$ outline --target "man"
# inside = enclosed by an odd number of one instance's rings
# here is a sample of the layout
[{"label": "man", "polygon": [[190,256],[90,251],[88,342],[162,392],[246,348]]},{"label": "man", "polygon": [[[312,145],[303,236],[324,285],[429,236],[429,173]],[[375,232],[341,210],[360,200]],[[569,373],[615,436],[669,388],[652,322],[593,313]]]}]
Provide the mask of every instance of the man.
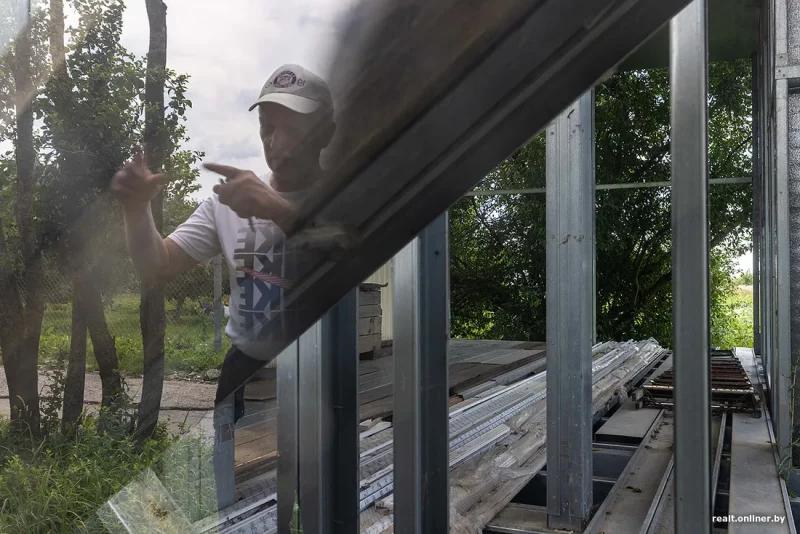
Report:
[{"label": "man", "polygon": [[303,200],[305,193],[321,176],[320,153],[331,142],[335,129],[332,98],[326,83],[318,76],[298,65],[284,65],[275,71],[262,88],[260,96],[249,110],[258,109],[260,136],[270,173],[260,178],[250,171],[213,163],[204,164],[206,168],[225,177],[214,189],[215,195],[205,200],[188,220],[163,240],[156,230],[149,203],[170,179],[162,174],[152,175],[141,152],[112,178],[111,191],[122,202],[128,251],[142,281],[163,282],[200,263],[206,263],[221,253],[228,264],[231,277],[230,319],[225,330],[233,344],[223,363],[215,400],[217,407],[235,390],[233,423],[244,415],[244,381],[268,362],[260,358],[270,341],[266,335],[265,323],[281,320],[280,312],[282,265],[285,261],[282,243],[283,231],[292,223],[296,206]]}]

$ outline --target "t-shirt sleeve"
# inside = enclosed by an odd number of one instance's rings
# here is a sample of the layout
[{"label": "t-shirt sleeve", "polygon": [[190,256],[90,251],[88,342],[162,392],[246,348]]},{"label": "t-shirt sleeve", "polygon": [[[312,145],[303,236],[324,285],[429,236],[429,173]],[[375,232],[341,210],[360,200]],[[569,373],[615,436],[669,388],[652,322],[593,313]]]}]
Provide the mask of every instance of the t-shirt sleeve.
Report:
[{"label": "t-shirt sleeve", "polygon": [[213,258],[221,253],[221,246],[216,226],[215,205],[214,197],[210,197],[203,202],[187,220],[176,228],[168,237],[179,246],[191,257],[202,264],[207,265]]}]

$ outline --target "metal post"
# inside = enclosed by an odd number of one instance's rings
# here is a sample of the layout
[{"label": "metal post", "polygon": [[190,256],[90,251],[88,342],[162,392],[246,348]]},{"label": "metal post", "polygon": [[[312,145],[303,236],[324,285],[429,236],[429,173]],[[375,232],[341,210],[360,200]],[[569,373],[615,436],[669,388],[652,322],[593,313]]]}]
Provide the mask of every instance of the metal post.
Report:
[{"label": "metal post", "polygon": [[277,436],[279,457],[278,462],[278,485],[277,490],[278,534],[290,534],[290,527],[294,503],[299,498],[298,489],[299,431],[298,423],[299,413],[299,357],[298,342],[296,341],[290,345],[278,356],[277,377],[277,394],[278,406],[277,419],[278,429]]},{"label": "metal post", "polygon": [[393,266],[394,366],[394,531],[412,534],[449,532],[448,408],[447,320],[448,286],[448,262],[447,217],[446,212],[437,219],[395,257]]},{"label": "metal post", "polygon": [[761,119],[759,70],[760,60],[760,53],[752,57],[751,89],[752,97],[752,111],[753,161],[752,165],[753,177],[752,191],[753,197],[752,230],[753,257],[753,347],[756,354],[762,354],[760,347],[760,292],[759,283],[761,224],[761,199],[760,190],[763,179],[761,168],[760,123]]},{"label": "metal post", "polygon": [[304,531],[322,534],[335,533],[357,533],[359,528],[359,514],[358,367],[357,324],[358,290],[354,289],[299,339],[299,488],[299,497]]},{"label": "metal post", "polygon": [[[791,146],[789,135],[789,80],[784,78],[775,81],[775,139],[776,213],[777,291],[776,295],[777,313],[777,330],[773,385],[775,396],[772,415],[775,427],[776,439],[781,457],[792,456],[792,429],[791,390],[793,385],[791,381],[793,358],[791,328],[792,324],[791,307],[792,287],[790,265],[791,246],[790,235],[790,169],[789,162]],[[776,67],[784,67],[790,64],[788,25],[789,7],[786,0],[777,0],[775,4],[775,41]]]},{"label": "metal post", "polygon": [[593,260],[594,168],[592,156],[594,139],[593,110],[593,95],[590,91],[565,110],[547,130],[546,196],[547,257],[546,261],[547,291],[547,463],[548,523],[550,528],[582,531],[589,521],[592,504],[592,400],[591,345],[593,337]]},{"label": "metal post", "polygon": [[213,262],[214,276],[214,350],[218,352],[221,351],[222,343],[222,327],[223,317],[222,294],[222,257],[221,255],[214,258]]},{"label": "metal post", "polygon": [[775,425],[776,438],[781,456],[791,455],[791,440],[790,382],[792,362],[790,300],[791,289],[790,278],[789,197],[788,160],[789,145],[788,136],[788,81],[784,79],[776,81],[776,245],[777,259],[776,272],[777,290],[776,294],[777,314],[777,328],[775,358],[775,366],[776,372],[773,378],[773,388],[776,396],[772,414]]},{"label": "metal post", "polygon": [[675,532],[679,534],[711,532],[711,453],[709,302],[708,186],[707,97],[708,54],[707,49],[707,0],[694,0],[670,22],[670,73],[672,108],[672,154],[673,312],[675,392],[674,396],[676,424],[674,442],[675,466]]}]

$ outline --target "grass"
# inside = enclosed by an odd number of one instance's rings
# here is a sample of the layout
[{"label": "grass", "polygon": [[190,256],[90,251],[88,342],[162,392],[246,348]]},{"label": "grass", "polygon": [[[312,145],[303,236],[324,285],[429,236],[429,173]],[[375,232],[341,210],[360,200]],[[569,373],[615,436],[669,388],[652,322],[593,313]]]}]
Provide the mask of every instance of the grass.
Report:
[{"label": "grass", "polygon": [[[167,327],[165,341],[165,368],[167,374],[177,373],[182,374],[200,373],[220,366],[225,353],[230,347],[230,340],[223,335],[222,351],[215,351],[213,345],[214,329],[212,315],[202,315],[196,302],[185,302],[181,320],[174,319],[175,302],[166,301]],[[120,370],[128,376],[140,376],[143,371],[143,350],[139,319],[139,294],[115,296],[113,309],[106,308],[106,317],[111,335],[115,337]],[[43,362],[54,361],[60,351],[69,352],[71,324],[71,304],[48,304],[45,313],[40,341],[40,357]],[[90,340],[88,348],[87,366],[89,370],[98,370]]]},{"label": "grass", "polygon": [[137,473],[155,463],[174,441],[162,426],[152,439],[138,447],[130,438],[116,438],[98,431],[96,418],[88,417],[85,425],[72,437],[63,437],[57,431],[43,438],[37,439],[14,430],[7,419],[0,417],[0,533],[105,532],[95,513],[102,504],[122,488]]}]

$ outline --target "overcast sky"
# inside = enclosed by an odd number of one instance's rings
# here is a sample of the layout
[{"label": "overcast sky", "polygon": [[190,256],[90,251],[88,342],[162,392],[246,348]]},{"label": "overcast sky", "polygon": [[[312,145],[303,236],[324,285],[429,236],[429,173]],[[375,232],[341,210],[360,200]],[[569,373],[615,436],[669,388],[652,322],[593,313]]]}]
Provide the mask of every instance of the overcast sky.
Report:
[{"label": "overcast sky", "polygon": [[[275,69],[286,63],[297,63],[325,78],[333,54],[336,30],[345,14],[353,4],[354,0],[231,0],[225,3],[214,0],[166,0],[168,35],[168,68],[191,75],[187,95],[194,105],[188,112],[187,132],[190,138],[187,148],[205,151],[205,161],[214,161],[250,169],[260,175],[267,171],[258,135],[257,114],[248,112],[249,107],[256,99],[264,82]],[[144,0],[128,0],[125,14],[122,40],[124,46],[138,55],[145,55],[148,47],[149,29]],[[199,198],[208,197],[218,177],[201,169]]]}]

